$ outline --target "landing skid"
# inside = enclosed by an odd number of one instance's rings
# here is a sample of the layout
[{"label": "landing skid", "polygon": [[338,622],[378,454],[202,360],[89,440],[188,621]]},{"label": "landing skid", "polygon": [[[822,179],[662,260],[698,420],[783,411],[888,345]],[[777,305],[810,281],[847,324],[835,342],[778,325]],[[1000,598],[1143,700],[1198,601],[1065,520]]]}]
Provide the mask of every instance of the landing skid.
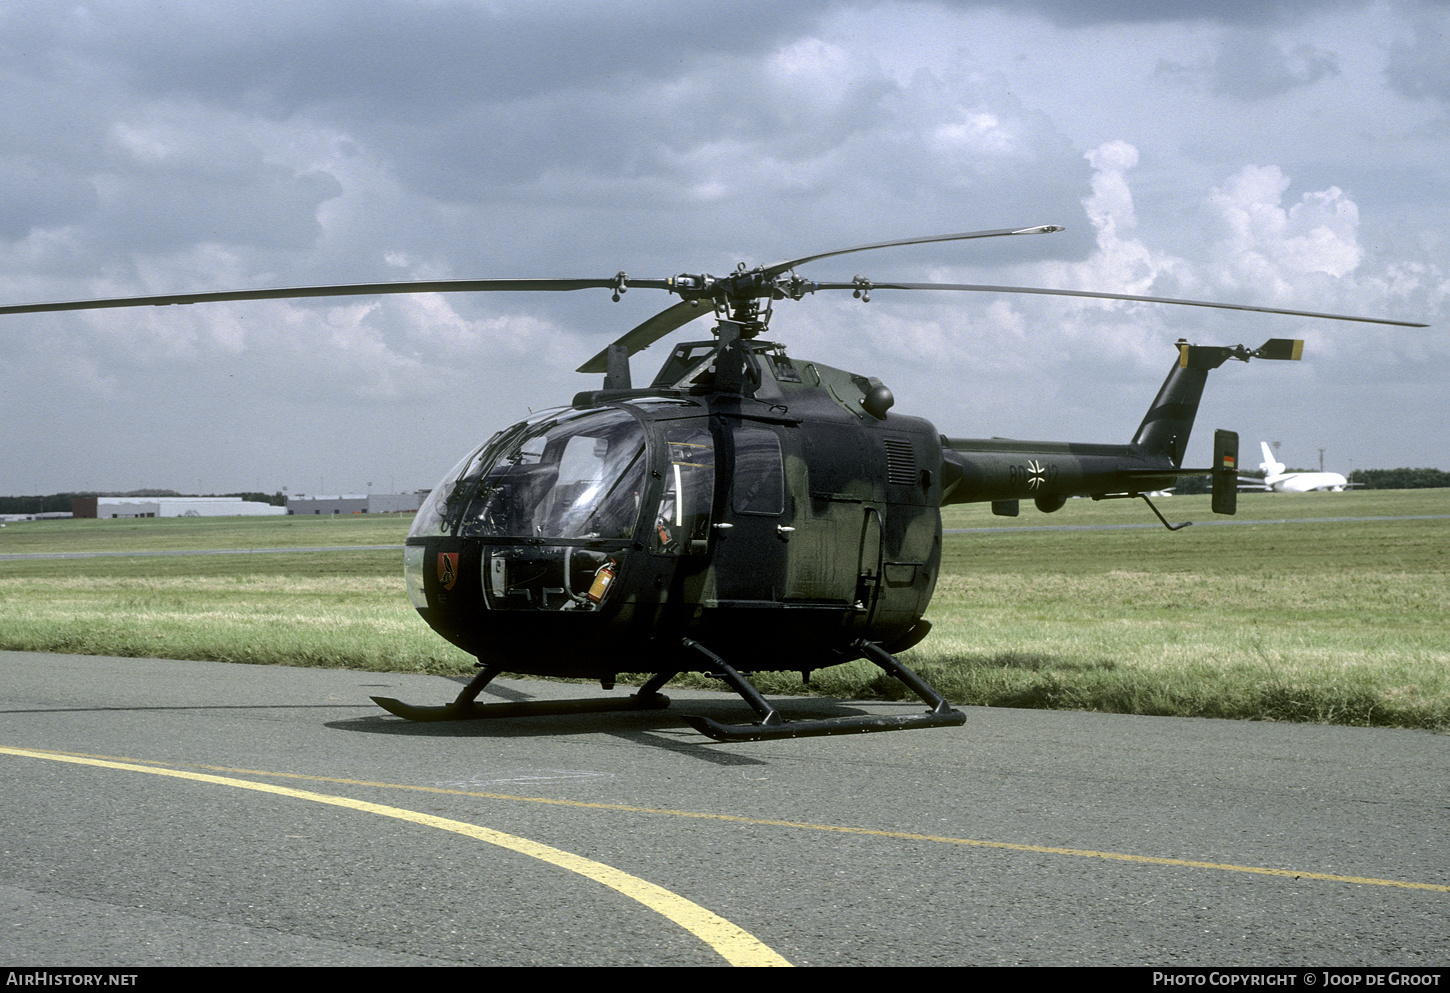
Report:
[{"label": "landing skid", "polygon": [[[933,727],[953,727],[965,724],[965,714],[951,708],[947,701],[926,682],[875,643],[860,641],[853,646],[887,673],[913,690],[931,709],[927,713],[899,716],[858,716],[787,721],[742,674],[698,642],[684,638],[683,647],[704,657],[710,664],[710,670],[724,679],[751,707],[761,719],[756,723],[727,725],[703,716],[680,715],[691,727],[710,738],[723,742],[747,742],[820,736],[869,733]],[[416,707],[393,698],[373,697],[374,702],[396,716],[416,723],[663,709],[669,706],[669,698],[657,692],[676,672],[657,673],[629,698],[480,704],[474,699],[503,669],[486,665],[449,705]]]},{"label": "landing skid", "polygon": [[877,645],[862,640],[854,646],[886,672],[916,692],[932,708],[927,713],[892,717],[864,715],[848,717],[787,721],[740,673],[698,642],[685,638],[685,647],[702,655],[710,661],[714,669],[760,716],[760,721],[752,724],[726,725],[705,717],[682,714],[683,719],[703,735],[722,742],[745,742],[819,736],[868,733],[934,727],[955,727],[965,723],[966,715],[951,708],[945,699],[922,679]]},{"label": "landing skid", "polygon": [[392,714],[410,721],[429,722],[468,720],[662,709],[669,706],[670,700],[657,690],[676,673],[661,674],[651,678],[639,691],[627,698],[479,704],[474,700],[485,686],[503,670],[499,667],[485,666],[451,703],[440,706],[414,706],[392,698],[372,697],[373,701]]}]

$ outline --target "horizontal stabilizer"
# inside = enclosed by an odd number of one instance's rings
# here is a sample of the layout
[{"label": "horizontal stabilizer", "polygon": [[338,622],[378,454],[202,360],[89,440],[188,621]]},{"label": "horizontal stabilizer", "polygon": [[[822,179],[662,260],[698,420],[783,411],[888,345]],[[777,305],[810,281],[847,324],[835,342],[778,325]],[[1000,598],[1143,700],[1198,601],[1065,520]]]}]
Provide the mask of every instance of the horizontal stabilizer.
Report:
[{"label": "horizontal stabilizer", "polygon": [[1258,358],[1276,360],[1300,360],[1302,357],[1303,341],[1298,339],[1281,339],[1275,338],[1268,341],[1253,353]]}]

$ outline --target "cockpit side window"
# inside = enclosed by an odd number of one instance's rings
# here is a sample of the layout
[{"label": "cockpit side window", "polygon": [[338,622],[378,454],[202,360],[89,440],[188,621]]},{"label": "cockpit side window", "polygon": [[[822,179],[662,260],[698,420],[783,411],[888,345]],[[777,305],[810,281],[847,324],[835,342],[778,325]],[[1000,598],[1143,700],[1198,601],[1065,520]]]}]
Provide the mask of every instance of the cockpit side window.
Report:
[{"label": "cockpit side window", "polygon": [[663,491],[650,542],[651,551],[661,555],[703,554],[707,548],[715,486],[715,449],[712,437],[705,425],[680,425],[668,427],[665,432],[668,454]]},{"label": "cockpit side window", "polygon": [[735,512],[744,514],[779,515],[784,511],[784,469],[779,439],[774,432],[767,429],[741,425],[733,429],[734,460],[735,464],[732,491],[732,506]]}]

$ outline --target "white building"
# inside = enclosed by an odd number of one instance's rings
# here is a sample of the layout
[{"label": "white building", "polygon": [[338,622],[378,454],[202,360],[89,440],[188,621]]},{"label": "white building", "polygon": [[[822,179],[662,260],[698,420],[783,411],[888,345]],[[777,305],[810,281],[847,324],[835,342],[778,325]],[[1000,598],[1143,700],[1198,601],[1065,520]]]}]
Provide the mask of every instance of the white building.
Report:
[{"label": "white building", "polygon": [[237,497],[106,497],[78,498],[73,499],[73,515],[77,518],[200,517],[225,516],[262,516],[285,515],[288,509],[260,502],[247,501]]}]

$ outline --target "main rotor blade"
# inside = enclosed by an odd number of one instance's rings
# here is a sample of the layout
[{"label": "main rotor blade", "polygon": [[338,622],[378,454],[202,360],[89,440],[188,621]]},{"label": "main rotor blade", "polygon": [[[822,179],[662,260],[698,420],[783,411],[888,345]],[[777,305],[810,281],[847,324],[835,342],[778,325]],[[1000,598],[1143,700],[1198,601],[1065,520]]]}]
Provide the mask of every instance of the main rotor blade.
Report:
[{"label": "main rotor blade", "polygon": [[[713,313],[713,309],[700,305],[699,301],[682,301],[650,318],[615,340],[612,344],[622,344],[626,346],[630,355],[640,351],[698,317]],[[576,371],[583,373],[603,373],[607,371],[608,347],[591,358]]]},{"label": "main rotor blade", "polygon": [[[542,291],[557,292],[596,288],[612,289],[620,285],[618,276],[600,279],[468,279],[373,283],[188,293],[0,306],[0,315],[150,306],[182,305],[214,302],[419,293],[468,292],[521,292]],[[668,289],[668,281],[661,279],[627,280],[628,287]]]},{"label": "main rotor blade", "polygon": [[1423,323],[1238,304],[1124,294],[1029,287],[942,283],[854,282],[816,282],[814,288],[818,290],[835,290],[839,289],[876,291],[881,289],[962,291],[1046,295],[1179,305],[1365,323],[1421,328],[1430,326]]},{"label": "main rotor blade", "polygon": [[1018,229],[1000,229],[913,238],[881,242],[821,253],[777,263],[764,268],[765,275],[772,276],[785,272],[805,263],[825,258],[864,251],[908,245],[1020,235],[1045,234],[1063,231],[1063,227],[1056,225],[1040,225]]}]

